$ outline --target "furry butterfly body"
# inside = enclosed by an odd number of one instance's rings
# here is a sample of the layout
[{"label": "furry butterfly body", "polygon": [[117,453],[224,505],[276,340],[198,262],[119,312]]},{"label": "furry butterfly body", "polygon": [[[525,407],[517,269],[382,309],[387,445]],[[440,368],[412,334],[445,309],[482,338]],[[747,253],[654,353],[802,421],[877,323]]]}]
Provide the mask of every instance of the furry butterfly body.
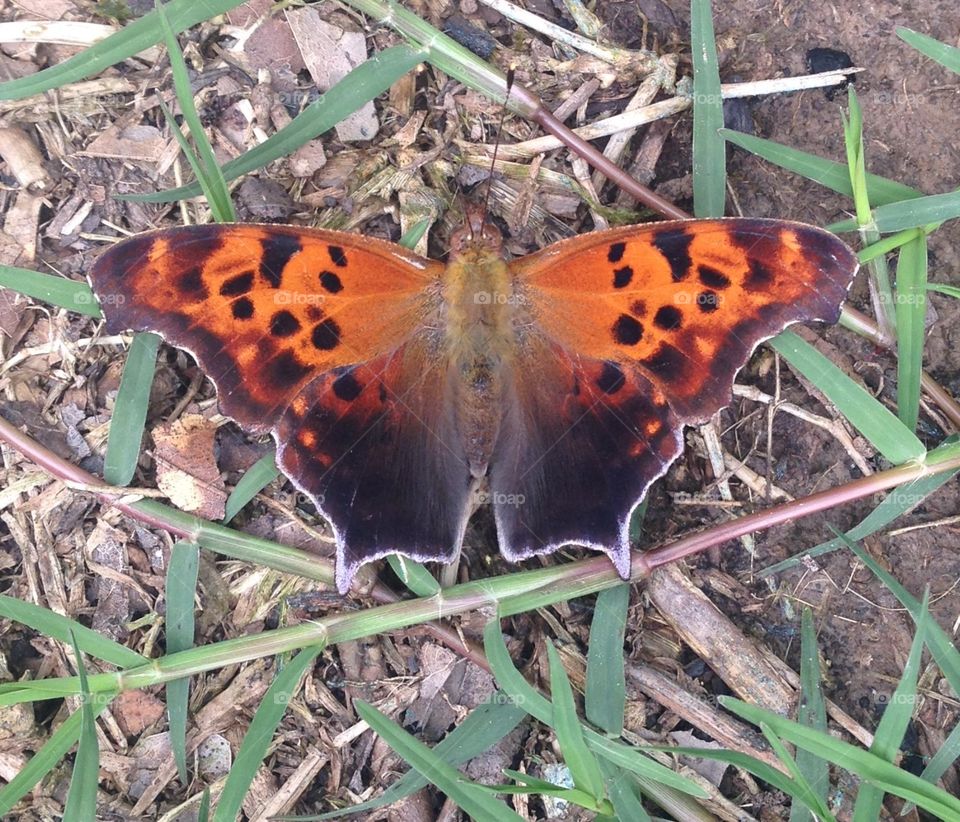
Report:
[{"label": "furry butterfly body", "polygon": [[796,321],[835,320],[858,265],[852,251],[827,232],[801,224],[767,220],[711,220],[649,224],[586,234],[508,263],[497,230],[472,213],[468,225],[454,236],[448,264],[427,260],[393,244],[352,234],[284,226],[228,225],[172,228],[124,240],[99,257],[90,275],[111,331],[150,330],[192,353],[216,385],[222,410],[250,432],[274,434],[280,470],[315,501],[337,535],[337,588],[346,592],[359,566],[390,553],[448,563],[458,554],[479,486],[488,483],[501,552],[513,562],[572,543],[607,552],[622,577],[629,574],[628,525],[631,511],[682,451],[684,425],[702,422],[730,401],[733,377],[759,343]]}]

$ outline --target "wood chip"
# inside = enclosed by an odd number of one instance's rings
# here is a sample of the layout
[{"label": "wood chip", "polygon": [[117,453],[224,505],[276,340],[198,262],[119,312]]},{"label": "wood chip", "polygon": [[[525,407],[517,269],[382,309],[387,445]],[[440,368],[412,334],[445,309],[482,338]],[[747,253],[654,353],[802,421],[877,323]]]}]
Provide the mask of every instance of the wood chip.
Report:
[{"label": "wood chip", "polygon": [[[323,19],[315,8],[307,7],[285,13],[306,65],[319,90],[323,92],[328,90],[357,66],[366,61],[366,38],[363,32],[350,30]],[[379,129],[379,125],[373,103],[369,101],[359,109],[336,125],[337,137],[344,142],[366,141],[375,137]]]},{"label": "wood chip", "polygon": [[82,150],[77,153],[83,156],[101,158],[111,158],[142,162],[155,162],[166,147],[167,141],[156,127],[148,125],[134,125],[124,128],[113,126],[108,128]]}]

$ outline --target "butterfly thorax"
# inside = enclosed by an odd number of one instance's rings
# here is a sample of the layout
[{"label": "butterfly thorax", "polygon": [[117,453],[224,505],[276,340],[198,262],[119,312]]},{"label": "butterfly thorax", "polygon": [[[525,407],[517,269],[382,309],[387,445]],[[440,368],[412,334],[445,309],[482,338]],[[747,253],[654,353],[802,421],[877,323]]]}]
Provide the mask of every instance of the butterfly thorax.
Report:
[{"label": "butterfly thorax", "polygon": [[502,256],[500,233],[488,226],[472,233],[469,225],[454,240],[445,276],[444,291],[447,308],[446,329],[452,368],[452,389],[456,394],[456,424],[463,441],[473,476],[479,478],[486,473],[499,430],[502,411],[505,366],[515,345],[513,337],[517,302],[507,264]]}]

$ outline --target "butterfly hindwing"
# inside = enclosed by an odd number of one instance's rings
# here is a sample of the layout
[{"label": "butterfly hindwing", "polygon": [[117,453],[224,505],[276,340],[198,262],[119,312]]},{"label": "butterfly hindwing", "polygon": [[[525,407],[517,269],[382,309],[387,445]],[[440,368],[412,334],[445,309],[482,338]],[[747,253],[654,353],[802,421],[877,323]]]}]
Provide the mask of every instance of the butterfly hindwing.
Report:
[{"label": "butterfly hindwing", "polygon": [[335,529],[337,540],[337,586],[344,593],[360,565],[391,553],[402,553],[415,559],[450,562],[459,551],[469,512],[473,485],[461,438],[457,432],[446,360],[430,350],[430,340],[422,336],[373,361],[327,372],[296,397],[277,427],[278,464],[300,489],[309,494]]},{"label": "butterfly hindwing", "polygon": [[512,561],[555,550],[564,544],[578,544],[605,551],[623,577],[629,576],[629,515],[655,478],[661,476],[682,450],[682,429],[664,394],[636,368],[582,357],[541,339],[532,339],[521,350],[516,373],[524,376],[514,380],[505,403],[505,413],[489,476],[501,551]]}]

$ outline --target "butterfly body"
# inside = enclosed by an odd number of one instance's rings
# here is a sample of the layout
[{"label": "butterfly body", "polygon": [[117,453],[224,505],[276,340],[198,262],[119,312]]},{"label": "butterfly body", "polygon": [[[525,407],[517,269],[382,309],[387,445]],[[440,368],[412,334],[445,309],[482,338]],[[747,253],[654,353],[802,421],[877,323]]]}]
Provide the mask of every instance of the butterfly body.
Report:
[{"label": "butterfly body", "polygon": [[452,237],[449,263],[426,260],[396,245],[351,234],[285,226],[228,225],[183,227],[141,235],[120,243],[99,258],[90,274],[110,331],[151,330],[192,353],[217,387],[221,409],[252,433],[270,432],[277,442],[277,464],[330,522],[337,540],[337,587],[345,592],[360,565],[394,552],[420,560],[451,561],[460,548],[479,482],[487,482],[502,553],[512,562],[574,543],[606,552],[622,576],[629,575],[629,521],[632,510],[683,449],[683,426],[704,421],[730,401],[733,377],[757,344],[796,321],[835,320],[858,265],[852,251],[827,232],[800,224],[768,220],[714,220],[648,224],[582,235],[513,261],[503,259],[498,231],[472,211],[467,226]]},{"label": "butterfly body", "polygon": [[451,403],[456,410],[457,430],[463,443],[472,478],[479,479],[486,475],[499,431],[507,377],[505,373],[511,368],[511,354],[516,348],[517,311],[513,280],[503,256],[499,234],[491,227],[481,227],[477,233],[457,239],[444,275],[444,289],[446,308],[446,345],[449,349],[452,389]]}]

